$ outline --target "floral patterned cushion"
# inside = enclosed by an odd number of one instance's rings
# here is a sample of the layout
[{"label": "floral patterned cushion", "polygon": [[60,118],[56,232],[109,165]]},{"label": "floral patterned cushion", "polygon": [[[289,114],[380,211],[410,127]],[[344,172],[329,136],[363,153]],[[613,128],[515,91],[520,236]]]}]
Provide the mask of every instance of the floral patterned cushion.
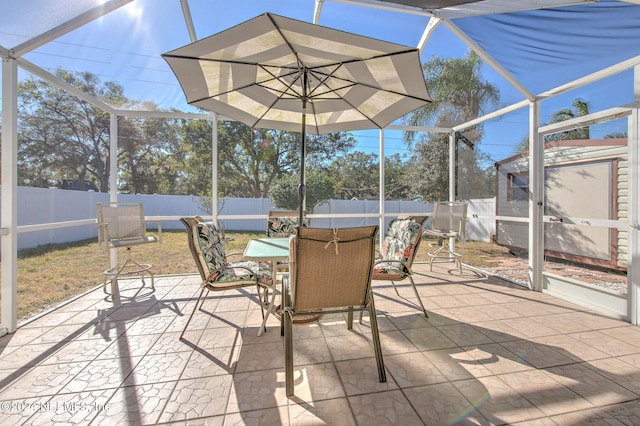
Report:
[{"label": "floral patterned cushion", "polygon": [[273,282],[270,268],[266,263],[251,261],[242,261],[238,262],[229,263],[216,278],[216,281],[222,283],[236,283],[239,281],[249,281],[253,282],[257,281],[263,284],[272,285]]},{"label": "floral patterned cushion", "polygon": [[197,232],[197,242],[200,253],[207,267],[210,274],[223,268],[226,264],[226,257],[224,248],[222,242],[220,233],[214,225],[199,221],[195,228],[195,232]]},{"label": "floral patterned cushion", "polygon": [[413,260],[415,251],[422,235],[422,225],[409,219],[395,219],[390,223],[388,231],[381,248],[381,258],[375,263],[373,274],[373,279],[401,279],[410,274],[410,270]]},{"label": "floral patterned cushion", "polygon": [[[287,237],[296,233],[296,229],[298,225],[298,217],[280,216],[269,216],[268,220],[266,233],[267,237],[274,238],[282,238]],[[309,220],[305,218],[303,221],[303,226],[309,226]]]},{"label": "floral patterned cushion", "polygon": [[212,224],[199,221],[193,231],[197,233],[197,242],[202,263],[206,264],[208,271],[208,281],[222,284],[237,285],[246,282],[251,282],[255,283],[257,278],[260,283],[272,284],[271,272],[269,266],[262,263],[251,261],[244,261],[231,263],[227,263],[226,255],[219,230]]}]

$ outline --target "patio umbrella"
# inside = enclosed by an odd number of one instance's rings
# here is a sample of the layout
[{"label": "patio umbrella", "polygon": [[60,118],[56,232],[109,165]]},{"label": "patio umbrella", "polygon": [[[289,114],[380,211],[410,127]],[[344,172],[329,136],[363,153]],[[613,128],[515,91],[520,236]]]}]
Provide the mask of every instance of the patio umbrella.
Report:
[{"label": "patio umbrella", "polygon": [[420,64],[419,51],[414,48],[349,33],[269,13],[265,13],[238,25],[162,55],[178,79],[189,104],[218,113],[228,118],[240,121],[252,127],[301,132],[301,163],[299,193],[300,201],[300,223],[302,223],[305,196],[304,175],[306,133],[320,134],[361,129],[383,128],[398,118],[430,102]]}]

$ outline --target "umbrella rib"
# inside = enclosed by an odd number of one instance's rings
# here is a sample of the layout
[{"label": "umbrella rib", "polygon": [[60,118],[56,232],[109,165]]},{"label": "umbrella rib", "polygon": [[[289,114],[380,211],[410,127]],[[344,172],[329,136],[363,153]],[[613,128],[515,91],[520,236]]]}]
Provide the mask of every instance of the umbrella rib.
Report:
[{"label": "umbrella rib", "polygon": [[[333,92],[335,93],[337,89],[333,89],[324,83],[327,79],[332,78],[348,83],[338,89],[342,89],[351,86],[360,85],[380,91],[414,99],[422,101],[432,102],[426,99],[409,94],[388,89],[367,83],[359,81],[355,81],[332,75],[337,69],[330,74],[329,74],[314,70],[313,72],[321,75],[326,76],[322,79],[318,79],[321,83],[316,86],[316,88],[322,84],[327,88],[329,92]],[[310,99],[313,96],[309,95]]]},{"label": "umbrella rib", "polygon": [[[256,116],[256,119],[251,127],[253,127],[262,120],[269,110],[276,104],[278,100],[282,99],[284,94],[286,94],[288,90],[290,90],[293,85],[300,77],[298,76],[291,81],[287,86],[285,90],[281,91],[272,88],[268,88],[273,92],[281,92],[280,96],[277,96],[275,100],[265,109],[264,113],[259,116]],[[276,80],[279,78],[271,73],[267,70],[264,70],[271,74]],[[294,73],[288,74],[290,75]]]},{"label": "umbrella rib", "polygon": [[270,13],[266,13],[266,14],[273,26],[280,36],[291,52],[296,58],[297,63],[299,68],[303,67],[303,63],[301,62],[297,52],[293,47],[287,38],[285,37],[280,28],[276,23],[273,17]]}]

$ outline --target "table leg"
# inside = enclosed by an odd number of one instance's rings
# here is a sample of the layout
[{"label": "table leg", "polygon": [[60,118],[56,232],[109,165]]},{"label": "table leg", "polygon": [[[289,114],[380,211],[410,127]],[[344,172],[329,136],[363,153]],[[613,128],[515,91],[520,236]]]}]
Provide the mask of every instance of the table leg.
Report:
[{"label": "table leg", "polygon": [[[272,261],[271,264],[272,276],[272,280],[273,284],[271,289],[272,293],[270,302],[268,304],[266,312],[260,327],[257,333],[257,336],[261,336],[266,329],[266,324],[268,319],[270,315],[274,309],[276,293],[277,282],[276,267],[276,261]],[[261,304],[262,300],[258,294]]]}]

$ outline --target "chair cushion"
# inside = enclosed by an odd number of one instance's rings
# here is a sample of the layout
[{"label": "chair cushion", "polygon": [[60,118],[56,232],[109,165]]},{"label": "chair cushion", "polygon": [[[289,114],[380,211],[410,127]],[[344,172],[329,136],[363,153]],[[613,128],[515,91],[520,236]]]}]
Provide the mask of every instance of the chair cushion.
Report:
[{"label": "chair cushion", "polygon": [[[271,238],[281,238],[296,234],[296,230],[298,225],[298,218],[286,216],[268,216],[266,235]],[[306,218],[303,221],[303,226],[308,226],[309,222]]]},{"label": "chair cushion", "polygon": [[268,285],[272,285],[273,282],[270,268],[266,263],[251,261],[241,261],[228,264],[220,273],[215,276],[216,286],[219,283],[236,285],[240,282],[247,282],[256,283],[256,279],[260,283]]},{"label": "chair cushion", "polygon": [[409,219],[395,219],[390,224],[381,249],[381,258],[376,261],[373,272],[373,279],[399,280],[404,278],[410,274],[410,269],[414,254],[420,240],[422,228],[420,224]]},{"label": "chair cushion", "polygon": [[405,278],[409,274],[409,270],[403,263],[395,262],[390,262],[380,261],[375,264],[373,271],[373,279],[382,280],[400,280]]},{"label": "chair cushion", "polygon": [[196,226],[198,250],[203,260],[207,267],[210,274],[220,270],[226,266],[226,257],[220,234],[220,232],[211,224],[199,221]]},{"label": "chair cushion", "polygon": [[271,271],[267,264],[251,261],[236,262],[227,264],[225,252],[220,232],[214,225],[199,221],[196,227],[198,237],[197,242],[202,261],[206,264],[208,271],[208,277],[207,281],[217,286],[222,285],[235,286],[247,283],[254,283],[259,282],[271,285],[272,283]]},{"label": "chair cushion", "polygon": [[381,258],[384,260],[399,260],[407,262],[411,260],[421,236],[421,225],[408,219],[396,219],[391,222],[383,243],[381,251]]}]

